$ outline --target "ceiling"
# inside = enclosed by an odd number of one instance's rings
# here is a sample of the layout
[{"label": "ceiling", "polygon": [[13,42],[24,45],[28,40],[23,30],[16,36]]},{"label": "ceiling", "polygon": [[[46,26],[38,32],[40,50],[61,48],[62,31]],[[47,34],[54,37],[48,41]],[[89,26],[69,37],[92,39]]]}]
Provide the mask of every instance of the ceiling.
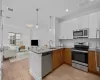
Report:
[{"label": "ceiling", "polygon": [[62,22],[73,19],[74,18],[85,15],[87,15],[94,12],[100,11],[100,0],[93,0],[95,1],[90,2],[92,1],[87,2],[83,2],[79,4],[80,7],[79,8],[69,12],[65,15],[59,18],[61,19],[58,21]]},{"label": "ceiling", "polygon": [[[7,17],[11,17],[10,19],[6,18],[4,18],[4,23],[7,24],[13,25],[17,27],[19,26],[20,27],[26,27],[26,24],[33,24],[35,27],[36,23],[36,8],[39,8],[39,25],[42,29],[43,28],[49,27],[50,23],[49,23],[50,21],[49,16],[57,17],[61,17],[67,14],[71,14],[69,13],[76,9],[80,8],[79,5],[80,3],[81,5],[81,7],[85,5],[87,1],[90,1],[88,0],[3,0],[3,5],[2,7],[4,11],[3,13],[4,17],[9,16]],[[7,7],[12,8],[13,8],[14,11],[12,12],[7,10]],[[67,12],[64,10],[69,9],[69,11]],[[81,4],[82,3],[84,4]]]}]

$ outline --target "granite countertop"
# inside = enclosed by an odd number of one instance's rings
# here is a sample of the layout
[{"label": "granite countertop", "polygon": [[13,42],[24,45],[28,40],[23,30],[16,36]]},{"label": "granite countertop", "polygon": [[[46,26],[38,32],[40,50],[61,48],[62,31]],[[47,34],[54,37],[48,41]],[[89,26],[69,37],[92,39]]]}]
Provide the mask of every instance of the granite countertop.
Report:
[{"label": "granite countertop", "polygon": [[89,48],[89,51],[96,51],[96,48]]},{"label": "granite countertop", "polygon": [[62,48],[75,48],[72,46],[65,46]]},{"label": "granite countertop", "polygon": [[[74,48],[71,46],[66,46],[62,47],[56,47],[52,49],[48,48],[37,49],[35,48],[31,48],[30,51],[35,53],[40,54],[47,52],[52,51],[59,49],[66,48]],[[89,51],[96,51],[96,48],[91,48],[90,46]]]},{"label": "granite countertop", "polygon": [[100,50],[100,48],[89,48],[90,51],[93,51]]},{"label": "granite countertop", "polygon": [[47,52],[52,51],[54,51],[55,50],[65,48],[63,47],[57,47],[50,49],[50,48],[38,49],[32,48],[29,50],[35,53],[40,54]]}]

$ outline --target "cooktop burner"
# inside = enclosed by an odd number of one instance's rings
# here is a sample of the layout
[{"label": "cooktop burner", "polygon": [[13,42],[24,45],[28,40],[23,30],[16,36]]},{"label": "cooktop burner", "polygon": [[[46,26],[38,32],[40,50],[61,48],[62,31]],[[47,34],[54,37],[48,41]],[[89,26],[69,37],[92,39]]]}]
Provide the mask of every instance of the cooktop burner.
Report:
[{"label": "cooktop burner", "polygon": [[77,50],[88,51],[89,47],[90,46],[82,45],[74,45],[74,48],[73,49]]}]

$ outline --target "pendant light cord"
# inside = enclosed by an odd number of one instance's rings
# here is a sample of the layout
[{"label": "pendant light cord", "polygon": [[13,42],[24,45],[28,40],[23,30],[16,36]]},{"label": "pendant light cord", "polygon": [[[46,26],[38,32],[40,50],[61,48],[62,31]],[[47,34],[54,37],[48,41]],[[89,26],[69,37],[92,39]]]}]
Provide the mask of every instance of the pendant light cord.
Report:
[{"label": "pendant light cord", "polygon": [[51,28],[51,15],[50,17],[50,30]]},{"label": "pendant light cord", "polygon": [[36,9],[37,13],[37,26],[38,24],[38,13],[39,9]]}]

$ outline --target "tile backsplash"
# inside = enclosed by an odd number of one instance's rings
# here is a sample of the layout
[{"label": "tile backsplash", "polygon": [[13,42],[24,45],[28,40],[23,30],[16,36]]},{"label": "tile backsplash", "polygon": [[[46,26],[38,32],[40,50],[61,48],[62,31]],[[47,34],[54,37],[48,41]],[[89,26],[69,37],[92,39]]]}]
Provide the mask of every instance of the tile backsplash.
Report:
[{"label": "tile backsplash", "polygon": [[77,42],[88,42],[89,43],[89,47],[92,48],[96,48],[96,40],[97,42],[97,47],[100,47],[99,45],[100,39],[71,39],[69,40],[60,40],[61,43],[65,45],[64,46],[74,47],[74,43]]}]

